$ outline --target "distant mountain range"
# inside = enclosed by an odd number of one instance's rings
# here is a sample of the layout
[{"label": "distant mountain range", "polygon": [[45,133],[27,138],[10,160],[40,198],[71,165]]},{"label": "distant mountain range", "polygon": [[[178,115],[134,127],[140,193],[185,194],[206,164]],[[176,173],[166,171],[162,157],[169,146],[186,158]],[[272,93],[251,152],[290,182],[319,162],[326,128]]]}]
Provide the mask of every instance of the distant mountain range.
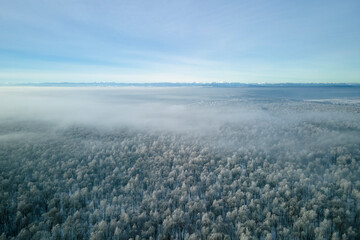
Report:
[{"label": "distant mountain range", "polygon": [[22,86],[45,87],[217,87],[221,88],[244,87],[360,87],[360,83],[277,83],[273,84],[267,83],[259,83],[251,84],[235,82],[225,82],[217,83],[219,82],[205,83],[199,83],[195,82],[191,83],[175,83],[169,82],[147,83],[128,83],[106,82],[91,82],[83,83],[61,82],[48,82],[46,83],[0,83],[0,86]]}]

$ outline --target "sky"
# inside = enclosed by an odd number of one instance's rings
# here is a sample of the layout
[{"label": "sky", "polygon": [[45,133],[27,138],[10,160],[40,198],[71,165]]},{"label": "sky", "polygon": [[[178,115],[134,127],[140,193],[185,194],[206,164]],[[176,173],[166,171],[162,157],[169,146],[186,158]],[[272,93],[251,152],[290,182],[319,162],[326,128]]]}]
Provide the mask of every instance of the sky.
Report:
[{"label": "sky", "polygon": [[164,82],[230,82],[255,83],[360,83],[360,1],[320,1],[257,1],[212,1],[192,0],[170,1],[146,1],[80,0],[66,1],[30,0],[24,1],[2,0],[0,4],[0,84],[56,82],[116,82],[139,83]]}]

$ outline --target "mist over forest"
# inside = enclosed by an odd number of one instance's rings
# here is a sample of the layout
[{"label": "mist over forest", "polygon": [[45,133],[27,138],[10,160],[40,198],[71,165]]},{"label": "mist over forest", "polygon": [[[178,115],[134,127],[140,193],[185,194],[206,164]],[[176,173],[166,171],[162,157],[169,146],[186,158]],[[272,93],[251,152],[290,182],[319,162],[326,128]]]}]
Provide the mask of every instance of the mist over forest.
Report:
[{"label": "mist over forest", "polygon": [[0,239],[235,239],[360,239],[360,87],[317,87],[247,87],[225,88],[203,87],[67,87],[0,87]]}]

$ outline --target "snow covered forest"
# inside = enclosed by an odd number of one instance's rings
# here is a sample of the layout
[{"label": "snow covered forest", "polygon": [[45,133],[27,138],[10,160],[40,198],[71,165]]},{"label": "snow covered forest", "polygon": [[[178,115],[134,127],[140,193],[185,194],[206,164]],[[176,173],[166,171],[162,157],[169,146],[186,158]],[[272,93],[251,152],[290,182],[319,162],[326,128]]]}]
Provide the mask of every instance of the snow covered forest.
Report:
[{"label": "snow covered forest", "polygon": [[[0,97],[0,239],[219,239],[360,239],[360,106],[355,98],[345,101],[337,94],[345,89],[246,89],[195,88],[113,89],[36,89],[2,88]],[[326,101],[329,96],[337,101]],[[359,94],[359,88],[351,94]]]}]

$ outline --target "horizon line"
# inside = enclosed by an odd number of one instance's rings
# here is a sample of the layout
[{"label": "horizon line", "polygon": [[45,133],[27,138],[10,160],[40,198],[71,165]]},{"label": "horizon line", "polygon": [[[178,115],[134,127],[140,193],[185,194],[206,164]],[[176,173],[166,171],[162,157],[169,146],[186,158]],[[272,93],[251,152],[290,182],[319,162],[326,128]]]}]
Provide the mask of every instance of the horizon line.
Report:
[{"label": "horizon line", "polygon": [[321,83],[313,82],[315,83],[294,83],[290,82],[276,83],[253,83],[231,82],[153,82],[149,83],[143,82],[132,83],[128,82],[47,82],[33,83],[27,82],[29,83],[0,83],[0,87],[113,87],[128,87],[132,86],[137,87],[190,87],[194,86],[205,87],[247,87],[276,86],[280,87],[281,86],[313,86],[311,87],[320,86],[336,86],[338,87],[343,86],[349,87],[354,86],[359,87],[360,83]]}]

